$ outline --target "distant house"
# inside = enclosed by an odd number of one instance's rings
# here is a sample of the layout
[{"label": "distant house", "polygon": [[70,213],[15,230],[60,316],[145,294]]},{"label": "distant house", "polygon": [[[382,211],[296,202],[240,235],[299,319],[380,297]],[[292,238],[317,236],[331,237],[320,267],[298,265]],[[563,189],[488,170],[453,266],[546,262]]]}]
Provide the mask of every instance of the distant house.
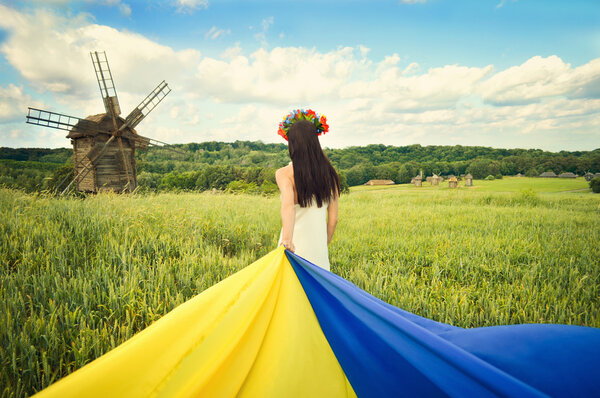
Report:
[{"label": "distant house", "polygon": [[421,187],[422,185],[422,177],[421,175],[417,175],[417,176],[412,178],[411,181],[411,183],[415,185],[417,187]]},{"label": "distant house", "polygon": [[390,180],[369,180],[365,185],[373,186],[376,185],[393,185],[395,184],[394,181]]},{"label": "distant house", "polygon": [[468,174],[464,176],[465,182],[465,186],[473,186],[473,177],[469,172]]},{"label": "distant house", "polygon": [[439,185],[440,182],[444,179],[436,174],[432,174],[434,175],[430,177],[427,177],[427,182],[428,182],[432,185]]},{"label": "distant house", "polygon": [[451,188],[457,188],[458,186],[458,182],[457,178],[453,176],[454,177],[452,177],[448,179],[450,189]]},{"label": "distant house", "polygon": [[562,178],[576,178],[577,176],[577,175],[571,172],[564,172],[566,173],[562,173],[557,177]]},{"label": "distant house", "polygon": [[514,177],[519,177],[519,178],[524,176],[520,173],[519,173]]},{"label": "distant house", "polygon": [[540,177],[545,178],[556,178],[557,176],[554,172],[550,171],[540,174],[539,178]]}]

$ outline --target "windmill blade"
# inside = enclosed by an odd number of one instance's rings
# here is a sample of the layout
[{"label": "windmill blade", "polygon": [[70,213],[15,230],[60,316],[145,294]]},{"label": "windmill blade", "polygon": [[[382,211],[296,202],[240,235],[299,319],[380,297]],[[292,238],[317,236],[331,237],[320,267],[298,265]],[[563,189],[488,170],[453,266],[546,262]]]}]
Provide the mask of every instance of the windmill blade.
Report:
[{"label": "windmill blade", "polygon": [[176,152],[183,155],[187,155],[188,153],[184,151],[171,147],[170,144],[158,140],[132,133],[128,131],[124,131],[122,135],[123,137],[128,138],[134,140],[137,144],[139,143],[141,149],[146,149],[150,145],[162,148]]},{"label": "windmill blade", "polygon": [[105,52],[96,52],[98,51],[90,53],[90,54],[101,93],[106,112],[112,116],[113,120],[113,124],[116,130],[116,118],[121,112],[112,75]]},{"label": "windmill blade", "polygon": [[62,114],[29,107],[27,116],[26,117],[26,123],[47,127],[69,131],[76,127],[80,132],[90,132],[95,133],[101,131],[95,123],[88,120]]},{"label": "windmill blade", "polygon": [[126,117],[126,123],[120,128],[122,129],[126,126],[131,128],[135,128],[164,98],[165,96],[169,94],[171,90],[166,82],[162,81],[134,110]]},{"label": "windmill blade", "polygon": [[130,176],[129,165],[124,150],[121,137],[118,137],[117,139],[121,154],[128,182],[126,188],[127,189],[131,192],[134,188],[133,186],[132,179]]},{"label": "windmill blade", "polygon": [[135,148],[140,149],[147,149],[151,139],[134,133],[127,129],[123,129],[125,130],[120,130],[120,132],[121,136],[130,140],[134,141],[135,145]]},{"label": "windmill blade", "polygon": [[182,151],[174,148],[168,145],[171,145],[157,140],[152,139],[151,138],[149,143],[150,145],[166,149],[172,151],[176,152],[176,153],[184,155],[188,155],[189,154],[184,151]]}]

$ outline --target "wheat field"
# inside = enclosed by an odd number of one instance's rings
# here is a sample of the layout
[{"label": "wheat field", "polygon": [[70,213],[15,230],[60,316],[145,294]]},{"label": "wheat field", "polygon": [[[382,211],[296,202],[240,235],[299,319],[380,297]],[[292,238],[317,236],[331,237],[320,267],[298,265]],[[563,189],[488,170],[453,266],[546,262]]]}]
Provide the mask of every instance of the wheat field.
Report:
[{"label": "wheat field", "polygon": [[[81,199],[32,195],[7,189],[0,190],[1,234],[0,390],[3,397],[28,396],[112,349],[183,302],[244,267],[275,248],[280,226],[278,197],[201,193],[173,193],[133,195],[102,194]],[[508,180],[476,182],[476,187],[452,190],[442,187],[357,187],[340,199],[340,222],[330,249],[331,270],[385,301],[422,316],[463,327],[473,327],[521,323],[560,323],[600,327],[600,197],[587,192],[585,182],[522,179],[523,183]]]}]

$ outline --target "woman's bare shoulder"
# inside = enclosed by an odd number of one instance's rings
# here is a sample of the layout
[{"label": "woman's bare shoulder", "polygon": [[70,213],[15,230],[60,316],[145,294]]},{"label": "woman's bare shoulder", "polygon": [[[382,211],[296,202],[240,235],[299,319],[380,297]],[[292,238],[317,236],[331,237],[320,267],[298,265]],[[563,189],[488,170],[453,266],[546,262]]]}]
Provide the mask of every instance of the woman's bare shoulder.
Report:
[{"label": "woman's bare shoulder", "polygon": [[293,175],[293,169],[292,165],[287,165],[277,170],[275,174],[276,176],[276,178],[291,178]]}]

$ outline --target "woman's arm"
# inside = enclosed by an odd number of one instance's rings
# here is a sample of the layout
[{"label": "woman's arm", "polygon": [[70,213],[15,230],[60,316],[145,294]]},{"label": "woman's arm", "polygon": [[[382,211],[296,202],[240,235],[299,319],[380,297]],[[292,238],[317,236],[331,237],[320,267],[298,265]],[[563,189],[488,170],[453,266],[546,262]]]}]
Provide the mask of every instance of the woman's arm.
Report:
[{"label": "woman's arm", "polygon": [[334,200],[329,204],[327,211],[327,244],[329,245],[335,231],[338,219],[338,196],[336,196]]},{"label": "woman's arm", "polygon": [[284,169],[278,169],[275,175],[277,183],[281,193],[281,208],[282,230],[282,242],[288,250],[294,252],[295,248],[292,242],[295,217],[294,190],[291,179]]}]

